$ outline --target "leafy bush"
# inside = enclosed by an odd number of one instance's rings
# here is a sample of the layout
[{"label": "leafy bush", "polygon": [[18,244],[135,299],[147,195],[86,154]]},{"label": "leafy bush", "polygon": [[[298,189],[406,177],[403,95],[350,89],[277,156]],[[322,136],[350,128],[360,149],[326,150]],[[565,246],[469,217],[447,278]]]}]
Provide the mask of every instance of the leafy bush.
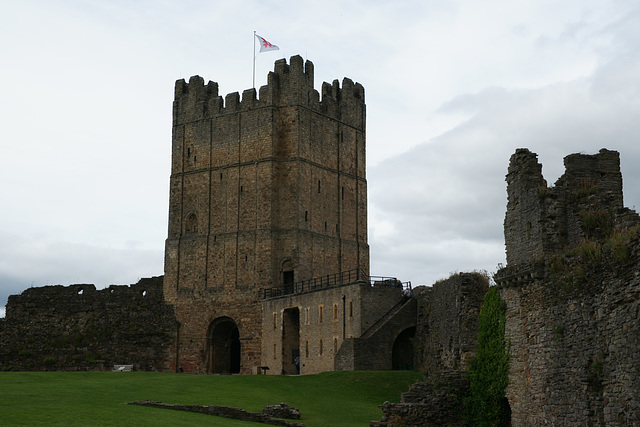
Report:
[{"label": "leafy bush", "polygon": [[504,338],[506,315],[506,307],[501,299],[497,287],[491,287],[485,295],[484,302],[478,320],[478,345],[476,357],[472,359],[469,369],[471,394],[467,403],[468,412],[467,416],[469,424],[475,426],[507,426],[511,418],[505,396],[505,390],[508,383],[509,357],[508,346]]}]

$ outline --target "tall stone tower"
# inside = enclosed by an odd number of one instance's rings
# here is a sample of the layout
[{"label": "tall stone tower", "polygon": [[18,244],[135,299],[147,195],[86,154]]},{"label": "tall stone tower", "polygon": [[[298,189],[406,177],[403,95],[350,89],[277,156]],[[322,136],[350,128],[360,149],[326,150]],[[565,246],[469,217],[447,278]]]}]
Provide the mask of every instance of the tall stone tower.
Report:
[{"label": "tall stone tower", "polygon": [[215,81],[207,84],[198,76],[176,82],[173,112],[172,169],[171,177],[168,237],[166,241],[164,291],[166,300],[174,306],[179,325],[174,366],[189,372],[249,372],[262,364],[261,315],[261,289],[276,287],[300,280],[357,269],[369,275],[369,252],[367,238],[367,190],[365,172],[365,108],[363,87],[345,78],[340,88],[338,81],[322,84],[322,98],[314,88],[313,64],[295,55],[288,65],[284,59],[276,61],[274,71],[269,73],[267,85],[260,88],[258,98],[255,89],[244,90],[241,100],[237,92],[220,97]]}]

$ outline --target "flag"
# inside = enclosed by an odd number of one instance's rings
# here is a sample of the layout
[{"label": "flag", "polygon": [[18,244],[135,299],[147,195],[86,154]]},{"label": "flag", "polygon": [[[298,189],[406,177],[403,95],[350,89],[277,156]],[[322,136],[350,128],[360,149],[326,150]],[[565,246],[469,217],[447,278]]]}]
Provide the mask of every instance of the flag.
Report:
[{"label": "flag", "polygon": [[260,53],[267,51],[275,50],[279,50],[278,46],[272,44],[259,35],[255,34],[255,35],[258,39],[260,43]]}]

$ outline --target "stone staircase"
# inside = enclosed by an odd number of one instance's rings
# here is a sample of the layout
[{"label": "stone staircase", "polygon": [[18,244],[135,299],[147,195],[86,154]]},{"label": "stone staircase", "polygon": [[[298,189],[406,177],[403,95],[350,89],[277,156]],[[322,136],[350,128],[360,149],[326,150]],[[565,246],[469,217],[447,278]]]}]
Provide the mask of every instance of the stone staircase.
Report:
[{"label": "stone staircase", "polygon": [[391,370],[393,365],[392,353],[394,341],[401,332],[416,325],[417,313],[417,301],[414,297],[407,301],[403,300],[398,302],[359,337],[346,339],[341,346],[334,359],[334,370]]}]

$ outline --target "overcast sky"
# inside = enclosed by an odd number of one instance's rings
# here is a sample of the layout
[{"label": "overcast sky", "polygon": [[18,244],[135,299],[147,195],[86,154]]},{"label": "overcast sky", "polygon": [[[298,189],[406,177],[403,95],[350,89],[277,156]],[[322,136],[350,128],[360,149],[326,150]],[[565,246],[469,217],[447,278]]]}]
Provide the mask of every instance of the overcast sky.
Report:
[{"label": "overcast sky", "polygon": [[253,30],[281,49],[257,55],[256,86],[264,85],[275,60],[299,54],[315,63],[315,86],[347,77],[364,85],[367,108],[367,145],[371,274],[395,276],[416,284],[431,284],[457,271],[494,270],[505,258],[502,224],[506,206],[505,176],[510,155],[522,146],[538,154],[546,180],[551,184],[564,172],[562,157],[575,152],[596,153],[601,147],[620,151],[626,207],[640,206],[640,2],[624,0],[457,0],[254,1],[0,0],[0,134],[0,316],[8,296],[35,285],[93,283],[99,287],[135,283],[139,278],[162,274],[167,222],[173,89],[176,80],[196,75],[219,83],[221,95],[252,87]]}]

